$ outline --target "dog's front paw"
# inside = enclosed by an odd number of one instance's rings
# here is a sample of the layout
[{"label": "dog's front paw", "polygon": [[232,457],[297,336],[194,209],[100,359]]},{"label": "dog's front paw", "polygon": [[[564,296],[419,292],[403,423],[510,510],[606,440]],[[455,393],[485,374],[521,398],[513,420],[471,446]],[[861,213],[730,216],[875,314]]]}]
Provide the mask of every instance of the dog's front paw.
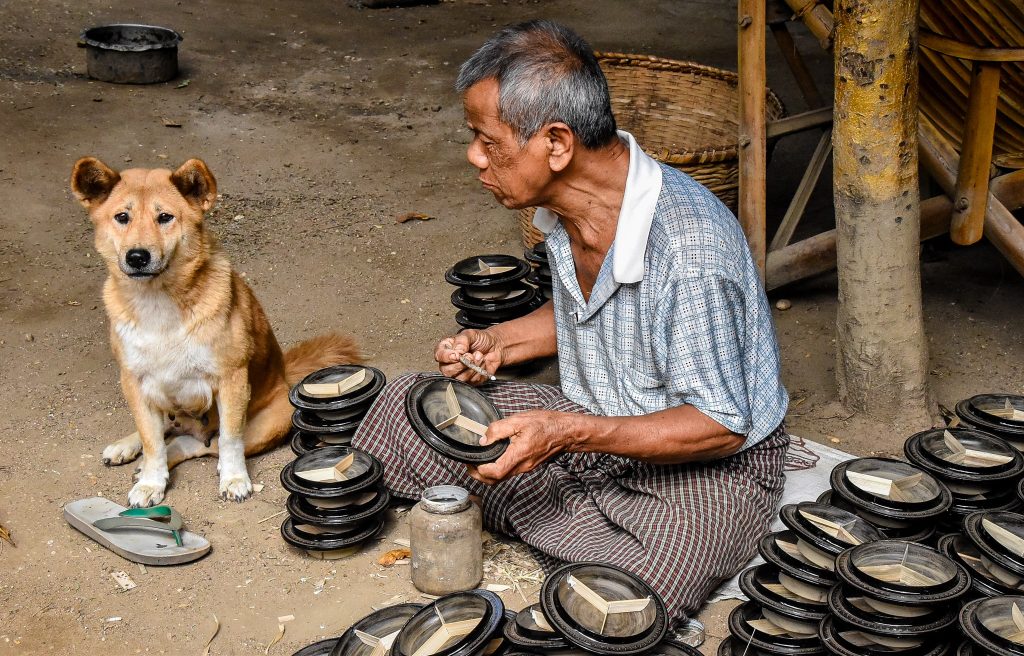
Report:
[{"label": "dog's front paw", "polygon": [[220,495],[222,499],[229,501],[241,502],[250,497],[253,491],[253,487],[247,474],[242,474],[222,479],[220,486]]},{"label": "dog's front paw", "polygon": [[102,453],[101,460],[104,465],[112,466],[125,464],[134,460],[138,457],[142,450],[142,445],[137,433],[132,434],[105,447]]},{"label": "dog's front paw", "polygon": [[130,505],[135,508],[144,507],[150,507],[159,504],[164,498],[165,494],[166,484],[145,483],[140,481],[134,485],[128,495]]}]

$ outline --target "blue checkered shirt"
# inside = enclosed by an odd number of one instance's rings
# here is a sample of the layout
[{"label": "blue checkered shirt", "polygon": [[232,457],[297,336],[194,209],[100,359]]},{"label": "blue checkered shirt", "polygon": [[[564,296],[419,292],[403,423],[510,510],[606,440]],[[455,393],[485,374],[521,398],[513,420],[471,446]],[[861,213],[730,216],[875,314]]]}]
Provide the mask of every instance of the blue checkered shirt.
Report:
[{"label": "blue checkered shirt", "polygon": [[746,241],[736,218],[712,193],[685,174],[661,164],[662,179],[644,255],[642,280],[619,284],[613,272],[615,242],[606,257],[587,303],[578,285],[568,235],[559,222],[545,238],[551,263],[561,385],[564,395],[595,413],[610,416],[635,416],[689,404],[735,433],[746,435],[743,450],[761,441],[779,426],[787,412],[788,396],[781,381],[779,351],[769,305]]}]

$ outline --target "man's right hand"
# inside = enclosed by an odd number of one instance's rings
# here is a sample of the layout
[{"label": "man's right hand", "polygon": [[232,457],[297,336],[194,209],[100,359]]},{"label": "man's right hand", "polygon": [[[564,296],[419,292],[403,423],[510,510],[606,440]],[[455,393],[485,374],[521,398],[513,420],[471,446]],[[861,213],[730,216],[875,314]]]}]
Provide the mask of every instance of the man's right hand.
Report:
[{"label": "man's right hand", "polygon": [[467,329],[454,336],[441,339],[435,350],[435,359],[439,364],[439,370],[443,375],[472,384],[479,384],[489,379],[473,371],[460,362],[460,357],[465,356],[473,363],[493,374],[503,365],[503,349],[500,341],[494,333],[484,330]]}]

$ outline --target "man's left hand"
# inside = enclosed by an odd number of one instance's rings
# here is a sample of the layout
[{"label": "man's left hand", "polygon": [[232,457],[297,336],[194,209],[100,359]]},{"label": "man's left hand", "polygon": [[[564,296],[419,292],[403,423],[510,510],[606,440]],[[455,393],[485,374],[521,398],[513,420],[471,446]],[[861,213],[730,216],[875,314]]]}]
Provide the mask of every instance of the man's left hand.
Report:
[{"label": "man's left hand", "polygon": [[502,456],[494,462],[468,468],[471,477],[485,484],[492,485],[515,475],[526,473],[565,450],[571,442],[573,420],[578,416],[569,413],[541,410],[533,410],[519,413],[490,424],[485,437],[481,439],[481,445],[486,446],[503,439],[508,439],[508,446]]}]

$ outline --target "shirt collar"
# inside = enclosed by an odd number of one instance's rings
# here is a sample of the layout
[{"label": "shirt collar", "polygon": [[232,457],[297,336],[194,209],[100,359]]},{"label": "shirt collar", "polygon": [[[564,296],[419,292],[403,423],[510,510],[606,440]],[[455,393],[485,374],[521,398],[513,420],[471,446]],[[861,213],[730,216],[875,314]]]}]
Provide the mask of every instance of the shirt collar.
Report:
[{"label": "shirt collar", "polygon": [[[618,219],[613,250],[613,275],[616,283],[634,283],[643,280],[646,249],[656,205],[661,192],[662,180],[661,166],[641,149],[632,135],[624,131],[618,131],[619,137],[628,143],[630,159],[624,195]],[[546,234],[550,233],[558,222],[558,215],[545,208],[537,208],[533,221],[534,227]]]}]

